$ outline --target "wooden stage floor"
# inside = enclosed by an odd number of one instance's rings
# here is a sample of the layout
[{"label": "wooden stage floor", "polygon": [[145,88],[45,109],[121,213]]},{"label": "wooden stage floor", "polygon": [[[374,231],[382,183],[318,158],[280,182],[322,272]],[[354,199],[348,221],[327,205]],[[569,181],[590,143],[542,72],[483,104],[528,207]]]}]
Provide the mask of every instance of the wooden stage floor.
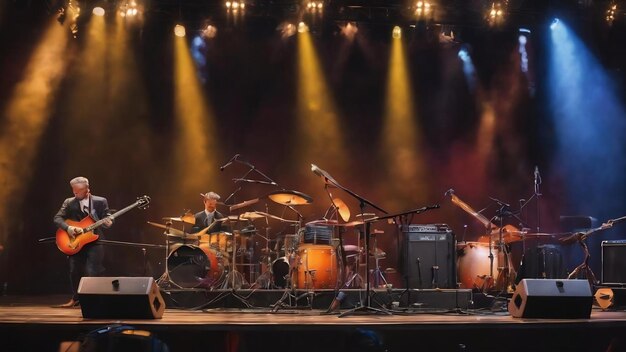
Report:
[{"label": "wooden stage floor", "polygon": [[340,318],[337,314],[328,315],[319,310],[282,310],[274,313],[267,309],[221,309],[197,310],[167,309],[162,319],[138,320],[96,319],[83,319],[79,308],[64,309],[52,308],[52,304],[62,303],[64,297],[47,296],[43,297],[1,297],[0,302],[0,351],[58,351],[60,341],[76,340],[91,330],[113,323],[122,323],[151,332],[169,346],[170,351],[379,351],[566,351],[606,351],[611,341],[613,350],[623,350],[621,338],[626,337],[626,312],[593,310],[591,319],[514,319],[505,312],[496,313],[486,310],[471,310],[460,312],[434,314],[415,311],[392,315],[354,315]]}]

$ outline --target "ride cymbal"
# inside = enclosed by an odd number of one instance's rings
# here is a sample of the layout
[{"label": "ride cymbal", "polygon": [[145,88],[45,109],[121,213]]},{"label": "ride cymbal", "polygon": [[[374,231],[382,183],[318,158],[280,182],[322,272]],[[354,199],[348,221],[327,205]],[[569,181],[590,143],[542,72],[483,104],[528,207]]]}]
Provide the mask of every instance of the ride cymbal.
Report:
[{"label": "ride cymbal", "polygon": [[305,205],[310,204],[314,201],[311,197],[301,192],[296,191],[292,190],[282,190],[273,192],[267,195],[268,198],[276,203],[283,205]]}]

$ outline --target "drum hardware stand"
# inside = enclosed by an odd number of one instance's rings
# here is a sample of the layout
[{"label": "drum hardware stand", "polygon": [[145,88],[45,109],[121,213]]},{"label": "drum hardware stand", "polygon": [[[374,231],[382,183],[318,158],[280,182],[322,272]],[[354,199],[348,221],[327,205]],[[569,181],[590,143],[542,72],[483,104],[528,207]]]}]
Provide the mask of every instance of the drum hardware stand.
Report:
[{"label": "drum hardware stand", "polygon": [[374,232],[374,250],[375,268],[372,273],[374,280],[374,287],[378,288],[380,285],[380,281],[381,279],[384,284],[385,288],[389,287],[388,286],[388,283],[385,278],[381,270],[380,269],[379,260],[380,262],[381,257],[377,251],[378,247],[377,246],[376,230]]},{"label": "drum hardware stand", "polygon": [[567,237],[559,239],[562,243],[569,243],[578,242],[582,248],[585,256],[583,262],[578,266],[568,275],[567,279],[575,279],[580,272],[584,274],[592,289],[598,282],[588,263],[591,256],[586,243],[586,239],[592,234],[599,231],[611,228],[616,223],[626,220],[626,216],[609,220],[601,225],[600,227],[594,228],[584,232],[579,232]]}]

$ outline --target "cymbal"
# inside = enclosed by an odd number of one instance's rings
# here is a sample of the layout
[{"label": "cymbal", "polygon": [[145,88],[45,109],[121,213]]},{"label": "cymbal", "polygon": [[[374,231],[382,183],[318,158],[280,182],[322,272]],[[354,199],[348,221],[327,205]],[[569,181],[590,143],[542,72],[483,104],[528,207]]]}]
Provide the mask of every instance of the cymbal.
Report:
[{"label": "cymbal", "polygon": [[345,222],[349,221],[350,217],[350,211],[344,201],[339,198],[335,198],[331,200],[335,206],[336,206],[340,216]]},{"label": "cymbal", "polygon": [[245,212],[239,216],[239,218],[249,220],[255,220],[265,218],[266,216],[259,214],[256,212]]},{"label": "cymbal", "polygon": [[153,226],[160,228],[165,229],[169,231],[168,236],[183,237],[188,237],[189,235],[182,231],[171,227],[171,226],[164,225],[159,223],[156,223],[148,221],[147,223]]},{"label": "cymbal", "polygon": [[194,234],[176,235],[177,234],[168,233],[167,232],[166,237],[180,239],[194,240],[198,240],[198,236]]},{"label": "cymbal", "polygon": [[191,213],[185,213],[183,216],[179,217],[164,217],[161,219],[166,220],[181,222],[184,222],[190,224],[195,224],[195,218],[193,214]]},{"label": "cymbal", "polygon": [[365,220],[368,220],[373,218],[377,216],[376,215],[375,213],[361,213],[356,215],[357,218],[361,218]]},{"label": "cymbal", "polygon": [[239,216],[235,215],[231,215],[223,218],[217,219],[214,220],[217,221],[222,222],[226,222],[230,221],[235,222],[243,220],[248,220],[244,218],[240,218]]},{"label": "cymbal", "polygon": [[304,205],[311,204],[314,200],[309,196],[301,192],[290,190],[282,190],[273,192],[267,195],[267,197],[276,203],[283,205]]}]

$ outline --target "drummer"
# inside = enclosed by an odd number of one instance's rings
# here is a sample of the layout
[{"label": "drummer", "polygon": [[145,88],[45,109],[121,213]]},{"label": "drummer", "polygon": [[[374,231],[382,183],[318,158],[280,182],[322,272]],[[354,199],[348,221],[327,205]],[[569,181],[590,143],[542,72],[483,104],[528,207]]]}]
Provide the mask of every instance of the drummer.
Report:
[{"label": "drummer", "polygon": [[198,232],[211,225],[212,225],[208,232],[212,233],[215,232],[221,232],[225,229],[223,223],[217,220],[225,218],[223,214],[216,210],[217,202],[221,197],[216,193],[212,191],[208,192],[199,194],[202,196],[204,205],[204,210],[199,212],[194,215],[195,219],[195,223],[192,229],[192,233]]}]

